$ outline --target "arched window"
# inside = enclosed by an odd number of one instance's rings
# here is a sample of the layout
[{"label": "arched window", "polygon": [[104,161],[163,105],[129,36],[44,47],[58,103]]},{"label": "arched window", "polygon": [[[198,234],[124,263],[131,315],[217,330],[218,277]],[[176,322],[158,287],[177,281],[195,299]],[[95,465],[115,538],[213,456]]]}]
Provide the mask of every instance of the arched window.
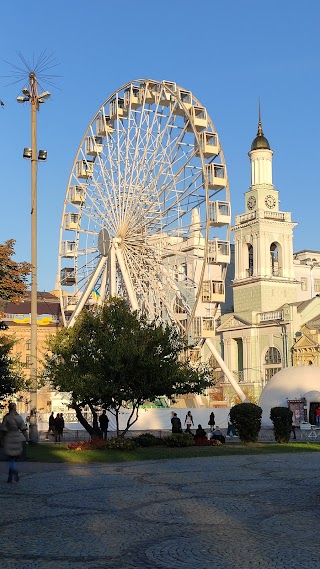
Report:
[{"label": "arched window", "polygon": [[180,282],[186,280],[187,276],[187,267],[186,263],[184,263],[178,266],[177,276],[177,280]]},{"label": "arched window", "polygon": [[278,247],[276,243],[272,243],[270,247],[270,268],[271,274],[276,276],[280,274],[279,271],[279,254]]},{"label": "arched window", "polygon": [[282,361],[280,351],[275,347],[270,347],[267,351],[265,355],[265,366],[264,364],[265,372],[265,382],[269,381],[282,367]]},{"label": "arched window", "polygon": [[253,276],[253,248],[251,244],[248,244],[248,276]]}]

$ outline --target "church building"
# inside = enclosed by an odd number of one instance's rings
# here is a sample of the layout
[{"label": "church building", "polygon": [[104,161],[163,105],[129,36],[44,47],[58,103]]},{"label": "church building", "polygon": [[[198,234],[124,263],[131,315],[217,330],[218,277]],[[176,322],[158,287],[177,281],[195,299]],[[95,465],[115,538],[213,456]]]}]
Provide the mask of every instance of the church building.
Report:
[{"label": "church building", "polygon": [[[232,282],[233,298],[233,312],[222,315],[217,331],[220,336],[221,351],[225,362],[249,399],[257,400],[263,388],[272,376],[281,369],[295,365],[320,365],[320,258],[320,251],[303,251],[293,254],[293,231],[296,223],[292,221],[290,212],[280,210],[279,192],[273,184],[272,168],[273,152],[263,132],[261,117],[259,112],[258,131],[249,151],[251,170],[251,184],[245,195],[245,212],[235,217],[234,232],[234,277]],[[235,402],[233,389],[226,382],[223,387],[223,397],[230,404]]]}]

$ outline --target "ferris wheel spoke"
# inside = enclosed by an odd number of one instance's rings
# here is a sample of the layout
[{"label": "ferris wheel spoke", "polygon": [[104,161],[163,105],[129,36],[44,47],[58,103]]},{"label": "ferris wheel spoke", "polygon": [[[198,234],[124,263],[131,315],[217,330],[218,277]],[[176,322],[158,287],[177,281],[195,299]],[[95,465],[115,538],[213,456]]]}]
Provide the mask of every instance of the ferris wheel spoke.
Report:
[{"label": "ferris wheel spoke", "polygon": [[127,248],[126,253],[127,264],[130,268],[134,277],[134,281],[138,287],[138,283],[141,282],[141,275],[143,279],[144,286],[140,286],[139,291],[140,294],[143,299],[143,304],[154,321],[161,315],[161,313],[165,307],[171,322],[175,321],[174,315],[172,309],[164,292],[164,289],[155,272],[154,264],[146,262],[141,266],[135,254],[129,255]]},{"label": "ferris wheel spoke", "polygon": [[69,323],[69,327],[73,326],[77,317],[82,310],[85,305],[95,286],[104,264],[106,263],[106,257],[101,257],[97,266],[95,270],[88,281],[85,289],[77,305],[75,310],[70,319]]},{"label": "ferris wheel spoke", "polygon": [[126,288],[133,310],[138,310],[138,305],[133,285],[123,257],[122,251],[115,242],[115,252],[119,265],[121,272]]}]

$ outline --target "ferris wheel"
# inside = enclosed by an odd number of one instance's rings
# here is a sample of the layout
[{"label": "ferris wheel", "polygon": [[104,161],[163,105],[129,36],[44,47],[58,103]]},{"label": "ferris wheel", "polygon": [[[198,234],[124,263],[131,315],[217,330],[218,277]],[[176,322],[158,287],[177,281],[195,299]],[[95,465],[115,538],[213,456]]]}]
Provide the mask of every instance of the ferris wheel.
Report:
[{"label": "ferris wheel", "polygon": [[171,82],[141,79],[126,84],[118,89],[103,103],[86,130],[74,160],[65,197],[60,232],[58,271],[61,308],[65,326],[72,326],[83,307],[101,305],[108,296],[124,296],[130,303],[132,308],[144,312],[152,319],[168,322],[178,326],[183,333],[194,338],[200,338],[211,329],[218,308],[225,298],[225,279],[227,266],[230,261],[230,199],[226,165],[216,129],[205,108],[192,93]]}]

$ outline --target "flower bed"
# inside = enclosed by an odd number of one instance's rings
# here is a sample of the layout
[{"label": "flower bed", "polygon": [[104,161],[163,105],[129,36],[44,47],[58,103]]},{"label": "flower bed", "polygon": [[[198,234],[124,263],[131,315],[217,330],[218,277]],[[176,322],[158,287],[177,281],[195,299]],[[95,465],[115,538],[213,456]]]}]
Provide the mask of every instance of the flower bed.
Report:
[{"label": "flower bed", "polygon": [[99,439],[93,439],[90,441],[84,441],[72,442],[67,444],[67,449],[72,450],[78,451],[97,450],[106,450],[110,449],[119,450],[133,450],[137,448],[137,444],[134,440],[130,439],[122,438],[114,438],[109,440]]},{"label": "flower bed", "polygon": [[102,439],[93,439],[89,441],[83,441],[71,442],[67,444],[67,449],[72,450],[80,451],[89,450],[105,450],[107,441]]},{"label": "flower bed", "polygon": [[194,444],[197,446],[218,446],[222,444],[221,442],[215,439],[211,439],[209,440],[205,437],[197,437],[196,439],[195,437]]}]

